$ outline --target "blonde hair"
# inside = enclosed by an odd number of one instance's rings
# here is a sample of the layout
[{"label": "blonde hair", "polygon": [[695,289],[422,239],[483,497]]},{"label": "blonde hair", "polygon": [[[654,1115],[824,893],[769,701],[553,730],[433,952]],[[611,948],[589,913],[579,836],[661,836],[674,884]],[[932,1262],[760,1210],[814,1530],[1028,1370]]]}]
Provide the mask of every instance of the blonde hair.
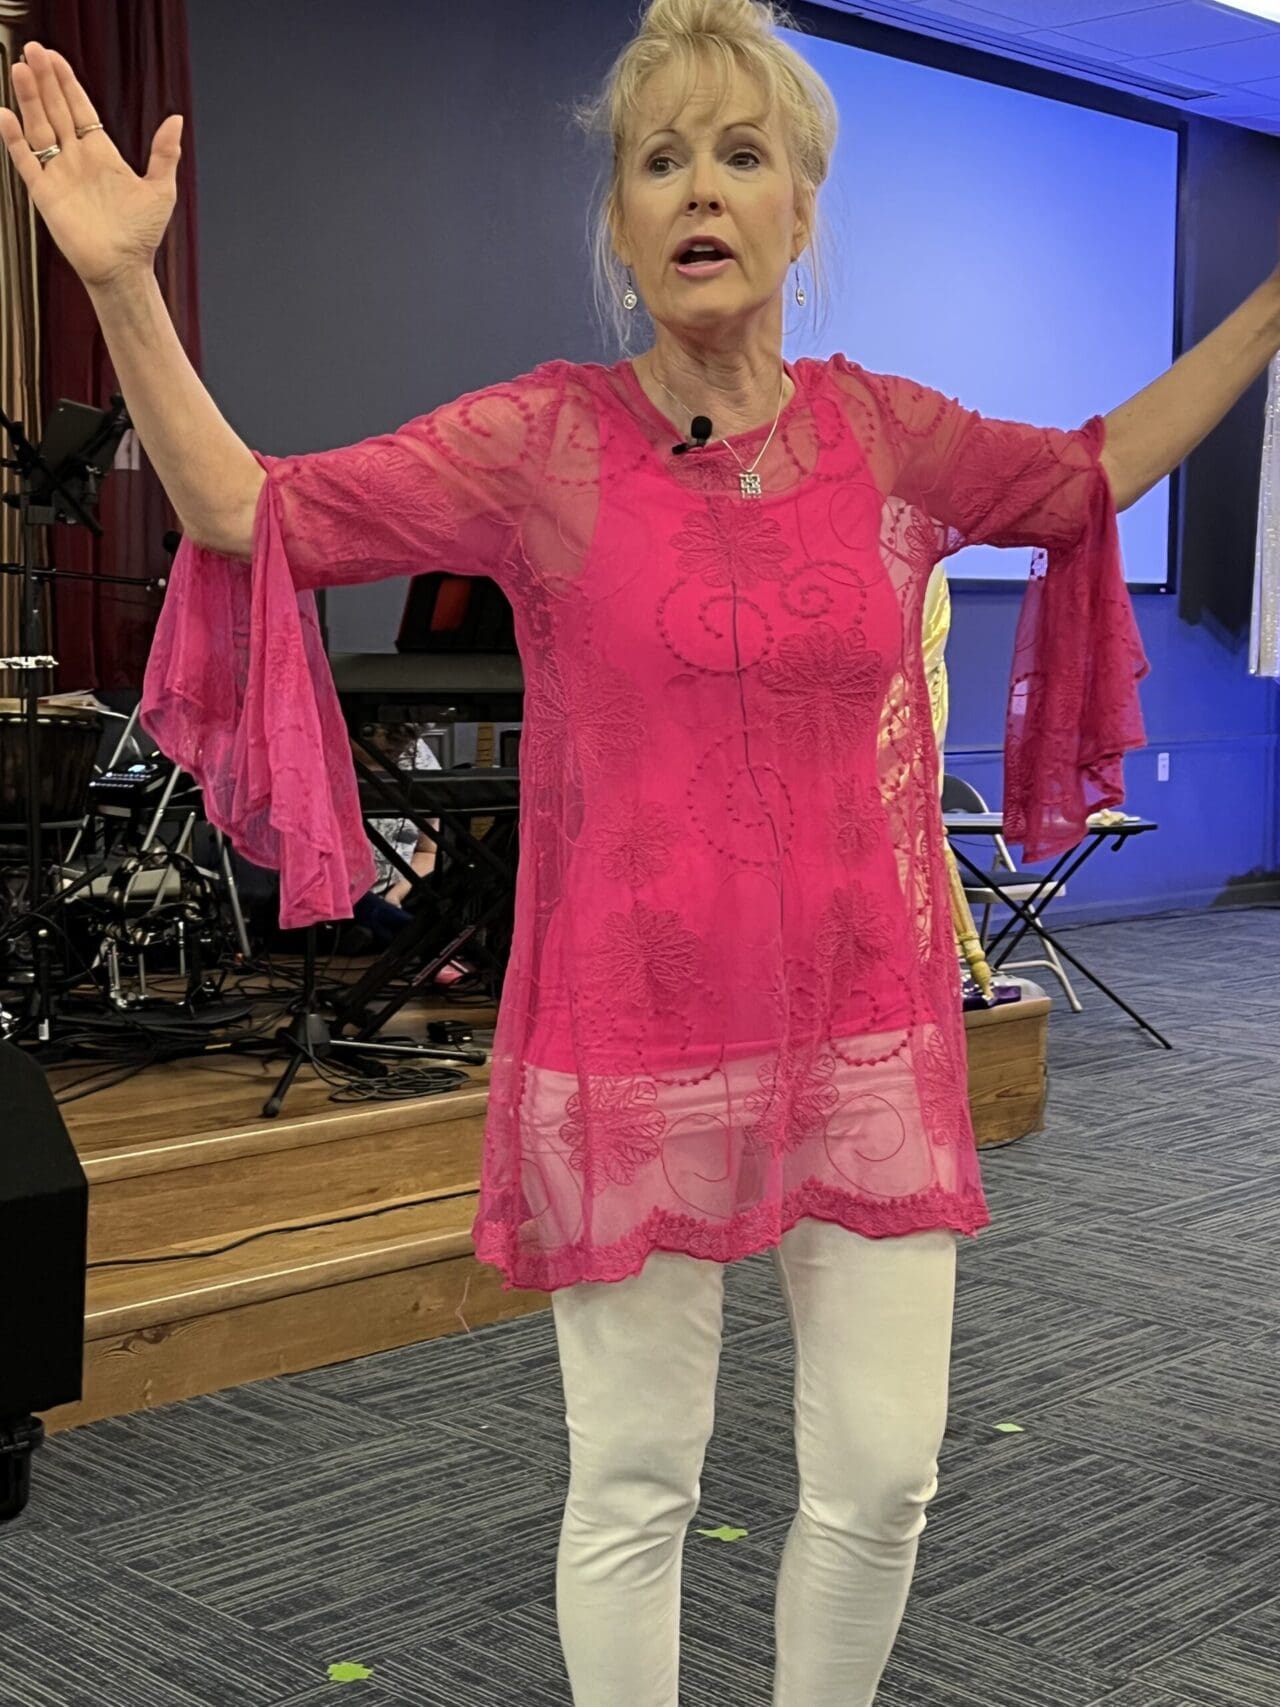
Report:
[{"label": "blonde hair", "polygon": [[655,72],[675,66],[685,79],[677,110],[686,103],[708,61],[721,75],[718,112],[726,100],[735,68],[752,75],[781,116],[798,197],[812,200],[811,243],[814,312],[828,300],[824,234],[818,222],[817,194],[828,173],[838,128],[837,106],[824,80],[777,33],[780,28],[798,28],[791,16],[772,0],[650,0],[635,35],[615,60],[597,97],[574,107],[574,117],[584,131],[612,145],[607,186],[592,208],[588,228],[595,305],[602,327],[625,353],[637,317],[620,306],[628,278],[613,248],[612,226],[621,216],[621,170],[629,124],[636,113],[644,86]]}]

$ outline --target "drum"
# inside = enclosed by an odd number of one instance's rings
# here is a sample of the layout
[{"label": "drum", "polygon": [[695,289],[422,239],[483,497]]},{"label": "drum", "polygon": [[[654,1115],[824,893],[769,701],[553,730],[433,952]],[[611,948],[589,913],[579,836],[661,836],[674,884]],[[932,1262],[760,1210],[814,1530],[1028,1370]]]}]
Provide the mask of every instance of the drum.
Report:
[{"label": "drum", "polygon": [[[96,712],[79,706],[42,705],[38,712],[40,789],[38,796],[42,823],[77,821],[84,815],[88,788],[102,737],[102,719]],[[0,697],[0,824],[15,826],[25,823],[28,806],[25,717],[21,700]]]}]

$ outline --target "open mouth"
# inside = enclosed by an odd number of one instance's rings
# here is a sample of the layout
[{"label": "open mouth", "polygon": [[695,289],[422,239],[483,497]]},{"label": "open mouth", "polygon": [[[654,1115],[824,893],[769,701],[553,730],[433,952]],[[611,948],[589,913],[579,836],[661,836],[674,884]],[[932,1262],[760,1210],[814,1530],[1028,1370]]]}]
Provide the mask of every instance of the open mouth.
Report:
[{"label": "open mouth", "polygon": [[732,258],[717,250],[695,245],[684,251],[677,258],[675,264],[678,271],[685,276],[712,276],[723,271],[732,264]]}]

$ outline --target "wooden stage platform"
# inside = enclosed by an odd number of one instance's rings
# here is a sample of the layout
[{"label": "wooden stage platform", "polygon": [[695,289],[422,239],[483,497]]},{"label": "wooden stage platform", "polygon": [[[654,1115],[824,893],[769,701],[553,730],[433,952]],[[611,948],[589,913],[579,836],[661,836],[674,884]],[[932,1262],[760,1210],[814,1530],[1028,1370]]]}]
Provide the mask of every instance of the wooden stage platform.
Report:
[{"label": "wooden stage platform", "polygon": [[[476,1263],[470,1234],[478,1193],[488,1070],[470,1070],[466,1086],[435,1098],[363,1103],[334,1103],[329,1086],[304,1068],[276,1120],[260,1114],[282,1062],[217,1053],[155,1067],[65,1108],[65,1118],[90,1183],[89,1262],[102,1264],[88,1276],[84,1398],[44,1416],[51,1432],[288,1372],[300,1371],[515,1317],[548,1306],[546,1294],[503,1290],[496,1270]],[[1038,1129],[1043,1112],[1048,998],[1041,995],[968,1018],[971,1104],[980,1143],[999,1143]],[[465,1017],[477,1028],[493,1024],[493,1009],[440,1009],[441,1017]]]}]

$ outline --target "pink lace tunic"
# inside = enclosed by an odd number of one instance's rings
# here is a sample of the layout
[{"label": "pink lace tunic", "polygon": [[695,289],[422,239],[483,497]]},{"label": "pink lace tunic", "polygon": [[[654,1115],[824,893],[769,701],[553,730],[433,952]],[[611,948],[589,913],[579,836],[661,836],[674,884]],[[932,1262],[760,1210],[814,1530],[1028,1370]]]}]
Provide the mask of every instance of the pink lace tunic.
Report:
[{"label": "pink lace tunic", "polygon": [[[551,362],[351,448],[269,459],[250,564],[182,546],[147,674],[144,721],[164,750],[199,778],[210,815],[255,862],[279,867],[286,925],[345,916],[373,875],[344,730],[316,625],[312,589],[431,569],[493,576],[511,599],[526,679],[516,930],[495,1043],[475,1247],[511,1290],[627,1278],[658,1248],[725,1263],[769,1247],[800,1218],[817,1216],[875,1238],[943,1227],[972,1235],[989,1222],[967,1108],[965,1053],[921,631],[923,589],[938,558],[971,541],[1040,547],[1018,634],[1009,707],[1005,807],[1011,834],[1036,859],[1076,843],[1088,811],[1121,800],[1121,755],[1143,740],[1135,684],[1146,669],[1123,580],[1099,419],[1072,433],[987,420],[935,392],[834,357],[787,364],[795,389],[759,468],[764,496],[744,499],[725,446],[672,458],[673,427],[649,402],[630,366]],[[748,465],[768,436],[764,427],[733,442]]]}]

